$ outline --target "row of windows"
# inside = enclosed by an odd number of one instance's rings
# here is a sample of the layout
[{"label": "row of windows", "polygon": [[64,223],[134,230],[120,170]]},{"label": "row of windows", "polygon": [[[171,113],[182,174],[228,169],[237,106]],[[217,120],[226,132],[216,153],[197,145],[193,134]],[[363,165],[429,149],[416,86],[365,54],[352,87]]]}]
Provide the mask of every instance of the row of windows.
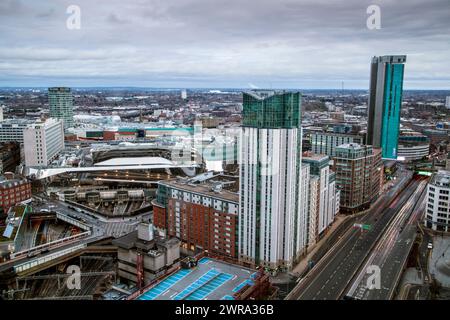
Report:
[{"label": "row of windows", "polygon": [[[446,195],[450,194],[450,191],[448,190],[442,189],[438,192],[441,194],[448,194]],[[430,192],[434,192],[436,191],[435,187],[430,186],[429,189]]]}]

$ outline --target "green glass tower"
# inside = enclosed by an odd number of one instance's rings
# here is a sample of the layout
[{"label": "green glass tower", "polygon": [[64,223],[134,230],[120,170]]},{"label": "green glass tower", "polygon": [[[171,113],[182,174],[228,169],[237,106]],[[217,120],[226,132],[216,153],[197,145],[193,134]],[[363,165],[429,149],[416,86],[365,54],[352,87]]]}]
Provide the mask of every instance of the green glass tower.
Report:
[{"label": "green glass tower", "polygon": [[242,125],[247,127],[264,128],[270,129],[283,128],[288,129],[301,127],[301,112],[300,108],[301,100],[301,92],[276,92],[272,90],[265,91],[260,90],[258,91],[243,92],[243,110]]},{"label": "green glass tower", "polygon": [[54,87],[48,89],[48,95],[50,114],[51,117],[63,120],[64,124],[64,131],[73,126],[73,98],[72,93],[70,88],[62,87]]},{"label": "green glass tower", "polygon": [[406,61],[406,55],[400,55],[396,56],[386,56],[376,57],[372,58],[368,116],[367,143],[377,148],[382,148],[382,157],[388,159],[396,159],[398,150],[398,142],[400,123],[400,116],[402,100],[404,69],[404,64]]}]

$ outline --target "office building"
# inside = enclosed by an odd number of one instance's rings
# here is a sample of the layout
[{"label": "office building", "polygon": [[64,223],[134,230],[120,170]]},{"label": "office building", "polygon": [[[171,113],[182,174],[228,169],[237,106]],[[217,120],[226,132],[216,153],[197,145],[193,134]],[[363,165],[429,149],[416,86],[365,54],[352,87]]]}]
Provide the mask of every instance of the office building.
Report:
[{"label": "office building", "polygon": [[445,107],[448,109],[450,109],[450,96],[447,96],[446,98]]},{"label": "office building", "polygon": [[450,230],[450,171],[440,170],[432,176],[427,188],[427,202],[425,223],[426,227],[430,228],[436,231],[440,231],[449,232]]},{"label": "office building", "polygon": [[400,116],[402,101],[404,66],[406,59],[406,55],[387,56],[373,57],[371,65],[371,71],[368,116],[367,143],[373,147],[382,149],[382,157],[388,159],[396,159],[398,152],[398,140],[400,124]]},{"label": "office building", "polygon": [[336,147],[343,144],[355,143],[360,144],[364,144],[365,140],[364,135],[356,134],[348,134],[329,132],[312,132],[310,136],[311,138],[311,150],[313,154],[320,154],[327,155],[330,157],[334,157]]},{"label": "office building", "polygon": [[6,142],[15,141],[19,143],[24,143],[23,132],[28,125],[33,123],[35,121],[24,119],[6,119],[0,123],[0,142]]},{"label": "office building", "polygon": [[240,191],[239,200],[240,204],[239,221],[239,259],[242,263],[250,265],[261,265],[270,269],[290,269],[297,258],[303,253],[305,248],[301,242],[302,234],[307,232],[305,224],[301,225],[306,218],[301,216],[304,211],[301,195],[303,191],[300,181],[301,171],[301,145],[302,141],[301,122],[301,94],[297,92],[274,91],[257,90],[243,93],[243,114],[240,141],[239,161],[240,165]]},{"label": "office building", "polygon": [[64,138],[63,121],[57,119],[51,118],[43,122],[37,122],[26,127],[23,134],[24,140],[25,166],[46,166],[50,164],[64,147]]},{"label": "office building", "polygon": [[64,124],[64,131],[71,127],[73,127],[73,98],[72,93],[70,88],[62,87],[54,87],[48,89],[48,95],[50,114],[51,117],[63,120]]},{"label": "office building", "polygon": [[383,166],[381,156],[381,150],[370,146],[355,144],[345,144],[336,148],[336,155],[334,158],[334,170],[336,174],[336,184],[337,188],[340,192],[340,209],[345,212],[354,213],[369,208],[371,203],[377,198],[380,192],[382,184]]},{"label": "office building", "polygon": [[407,162],[411,161],[420,160],[428,156],[430,148],[430,139],[426,136],[417,132],[410,130],[402,130],[399,137],[398,154],[398,158],[402,160]]},{"label": "office building", "polygon": [[154,211],[153,218],[155,227],[164,232],[167,236],[179,238],[181,245],[186,251],[193,252],[200,250],[206,250],[211,254],[238,261],[237,242],[239,193],[224,189],[224,183],[218,181],[210,182],[206,179],[178,179],[158,182],[157,198],[152,202]]},{"label": "office building", "polygon": [[331,225],[335,218],[335,216],[339,211],[339,202],[336,202],[339,198],[338,192],[335,185],[335,173],[330,170],[330,159],[328,156],[309,153],[305,153],[302,158],[302,162],[309,165],[311,178],[310,183],[308,229],[308,244],[310,245],[316,243],[325,230]]}]

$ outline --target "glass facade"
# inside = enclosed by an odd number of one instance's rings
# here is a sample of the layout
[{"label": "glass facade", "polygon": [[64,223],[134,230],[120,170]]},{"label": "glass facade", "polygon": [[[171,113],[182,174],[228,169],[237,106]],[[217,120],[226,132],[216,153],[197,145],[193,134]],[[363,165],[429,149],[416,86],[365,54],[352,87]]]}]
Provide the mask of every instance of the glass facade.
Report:
[{"label": "glass facade", "polygon": [[385,83],[385,88],[384,107],[382,127],[381,138],[382,157],[385,158],[396,159],[398,151],[398,143],[400,123],[400,115],[402,100],[404,64],[386,64]]},{"label": "glass facade", "polygon": [[375,57],[372,59],[368,115],[367,138],[367,143],[377,148],[382,148],[382,157],[388,159],[396,159],[398,155],[398,143],[400,124],[400,116],[402,100],[404,69],[404,65],[407,56],[401,55],[399,56],[387,56]]},{"label": "glass facade", "polygon": [[297,92],[285,92],[263,91],[259,91],[257,92],[243,92],[243,117],[242,124],[247,127],[262,128],[301,128],[301,93]]},{"label": "glass facade", "polygon": [[64,130],[73,126],[73,98],[72,93],[70,88],[60,87],[48,88],[48,98],[49,102],[50,116],[54,118],[61,119],[64,121]]}]

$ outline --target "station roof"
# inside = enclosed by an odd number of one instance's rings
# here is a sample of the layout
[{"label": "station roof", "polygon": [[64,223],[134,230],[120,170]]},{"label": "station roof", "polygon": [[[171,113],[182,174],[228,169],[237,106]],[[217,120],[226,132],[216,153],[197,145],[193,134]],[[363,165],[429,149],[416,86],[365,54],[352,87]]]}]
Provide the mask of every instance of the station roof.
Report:
[{"label": "station roof", "polygon": [[118,158],[114,158],[94,164],[94,166],[122,166],[131,165],[129,166],[138,165],[173,165],[172,161],[161,157],[120,157]]}]

